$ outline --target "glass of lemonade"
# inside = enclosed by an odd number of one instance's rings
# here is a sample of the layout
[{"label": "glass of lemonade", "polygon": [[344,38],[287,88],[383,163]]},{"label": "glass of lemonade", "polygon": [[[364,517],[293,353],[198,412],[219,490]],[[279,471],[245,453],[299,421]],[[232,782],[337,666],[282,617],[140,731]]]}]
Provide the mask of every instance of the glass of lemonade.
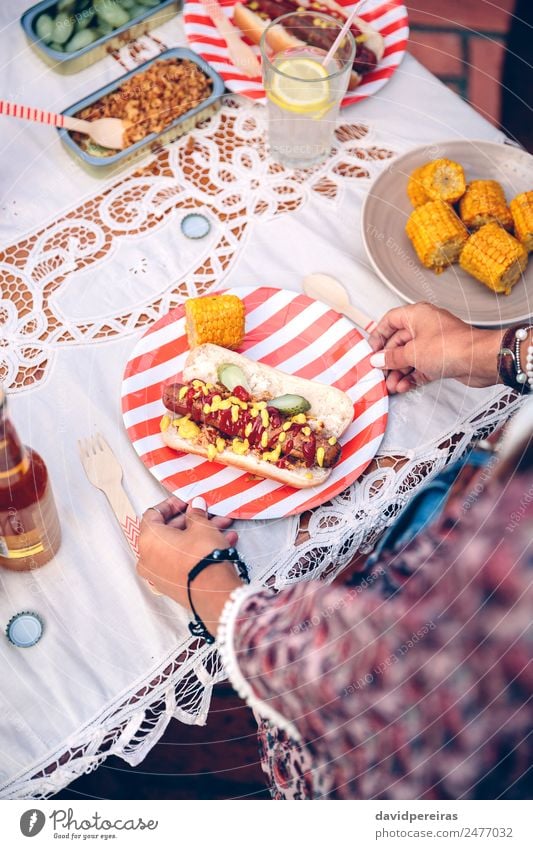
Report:
[{"label": "glass of lemonade", "polygon": [[296,11],[277,18],[263,32],[260,43],[262,56],[263,78],[268,103],[268,139],[272,158],[287,166],[297,168],[312,167],[329,155],[340,104],[347,89],[355,55],[356,44],[352,33],[347,33],[326,66],[322,63],[342,27],[342,23],[330,16],[310,11]]}]

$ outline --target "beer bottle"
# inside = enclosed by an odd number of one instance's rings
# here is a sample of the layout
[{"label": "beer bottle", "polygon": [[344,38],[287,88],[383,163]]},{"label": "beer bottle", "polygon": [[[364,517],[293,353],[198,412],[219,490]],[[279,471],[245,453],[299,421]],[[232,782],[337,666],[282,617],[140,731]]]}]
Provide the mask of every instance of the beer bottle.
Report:
[{"label": "beer bottle", "polygon": [[59,521],[45,463],[36,452],[22,444],[7,414],[6,394],[0,385],[0,565],[12,570],[25,571],[37,568],[48,562],[59,548],[61,537]]}]

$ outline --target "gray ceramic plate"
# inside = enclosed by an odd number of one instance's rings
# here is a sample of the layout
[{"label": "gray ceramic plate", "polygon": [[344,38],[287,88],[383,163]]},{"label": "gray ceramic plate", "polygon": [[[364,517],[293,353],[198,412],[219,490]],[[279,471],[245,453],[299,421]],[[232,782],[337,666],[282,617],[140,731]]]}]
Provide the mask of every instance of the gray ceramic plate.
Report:
[{"label": "gray ceramic plate", "polygon": [[468,179],[494,179],[502,183],[508,201],[521,192],[533,189],[533,157],[524,151],[509,145],[475,140],[452,140],[418,148],[398,158],[376,179],[365,201],[362,213],[362,236],[370,261],[383,281],[404,300],[411,303],[423,300],[448,309],[468,323],[484,326],[496,326],[518,322],[533,315],[533,258],[508,297],[496,294],[455,265],[438,276],[421,265],[405,232],[405,225],[412,208],[406,193],[408,177],[415,168],[432,159],[444,157],[460,162],[464,168]]}]

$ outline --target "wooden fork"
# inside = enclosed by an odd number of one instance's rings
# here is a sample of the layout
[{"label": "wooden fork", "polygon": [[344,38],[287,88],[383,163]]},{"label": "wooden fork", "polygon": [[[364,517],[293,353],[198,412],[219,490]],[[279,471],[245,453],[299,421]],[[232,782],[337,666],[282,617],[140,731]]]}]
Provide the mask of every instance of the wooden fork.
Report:
[{"label": "wooden fork", "polygon": [[243,41],[240,32],[225,15],[220,6],[217,0],[201,0],[201,1],[212,20],[215,26],[226,42],[232,63],[248,77],[261,77],[261,65],[257,57],[249,45]]},{"label": "wooden fork", "polygon": [[112,450],[102,435],[98,433],[91,438],[78,440],[80,458],[88,478],[91,483],[105,494],[128,542],[134,554],[138,556],[138,541],[140,526],[140,522],[132,505],[122,485],[123,470]]}]

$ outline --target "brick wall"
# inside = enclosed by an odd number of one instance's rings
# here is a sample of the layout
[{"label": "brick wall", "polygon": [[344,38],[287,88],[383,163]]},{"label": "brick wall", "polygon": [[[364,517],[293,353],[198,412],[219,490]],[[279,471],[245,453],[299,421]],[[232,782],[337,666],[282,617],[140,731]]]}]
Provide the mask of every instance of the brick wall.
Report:
[{"label": "brick wall", "polygon": [[411,30],[410,49],[413,55],[448,85],[468,101],[491,122],[498,125],[501,117],[501,80],[506,38],[516,0],[416,0],[406,3],[409,13]]}]

